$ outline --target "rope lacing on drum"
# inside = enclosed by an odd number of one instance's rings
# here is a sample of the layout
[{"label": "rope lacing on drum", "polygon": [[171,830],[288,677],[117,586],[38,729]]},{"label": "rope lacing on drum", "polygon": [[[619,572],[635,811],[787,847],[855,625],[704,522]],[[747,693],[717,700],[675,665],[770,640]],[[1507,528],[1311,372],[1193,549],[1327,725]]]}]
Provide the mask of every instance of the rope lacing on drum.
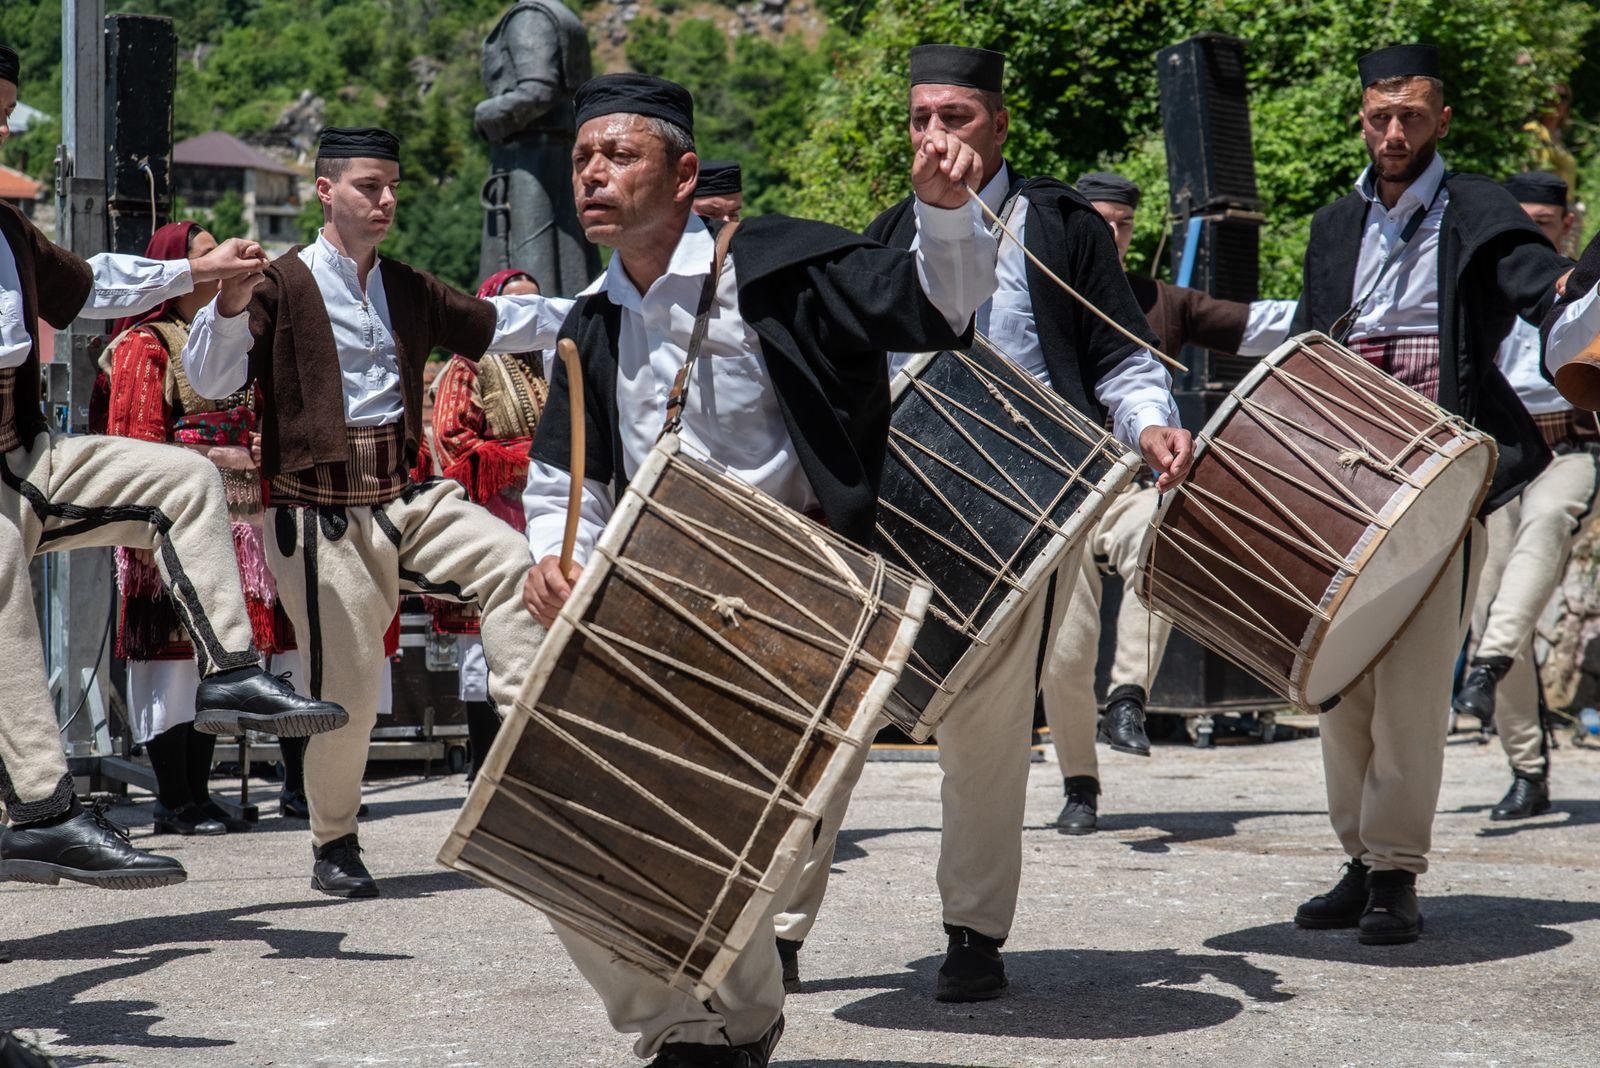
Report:
[{"label": "rope lacing on drum", "polygon": [[736,628],[740,627],[739,618],[740,612],[749,612],[749,607],[742,597],[718,595],[713,598],[712,610],[727,623]]}]

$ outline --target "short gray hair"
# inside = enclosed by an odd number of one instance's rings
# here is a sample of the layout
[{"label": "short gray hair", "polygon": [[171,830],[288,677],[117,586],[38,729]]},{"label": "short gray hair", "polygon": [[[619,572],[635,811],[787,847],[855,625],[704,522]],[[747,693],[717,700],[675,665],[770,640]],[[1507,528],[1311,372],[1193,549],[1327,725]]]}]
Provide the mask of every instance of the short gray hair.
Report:
[{"label": "short gray hair", "polygon": [[644,116],[645,128],[663,141],[667,149],[668,161],[674,163],[684,155],[696,151],[695,144],[692,134],[680,125],[658,117]]}]

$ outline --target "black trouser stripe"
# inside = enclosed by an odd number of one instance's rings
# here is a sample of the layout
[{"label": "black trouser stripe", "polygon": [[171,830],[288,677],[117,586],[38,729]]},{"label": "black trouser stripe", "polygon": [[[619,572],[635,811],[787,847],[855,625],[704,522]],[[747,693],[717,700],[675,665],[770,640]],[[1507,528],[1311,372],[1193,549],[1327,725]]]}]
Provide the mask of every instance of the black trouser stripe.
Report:
[{"label": "black trouser stripe", "polygon": [[318,519],[315,509],[302,508],[302,558],[309,633],[306,637],[310,697],[322,700],[323,648],[318,593],[318,578],[316,564],[316,550],[318,534]]},{"label": "black trouser stripe", "polygon": [[[400,578],[414,586],[418,590],[426,593],[443,595],[464,603],[476,604],[476,598],[465,593],[458,583],[452,582],[437,583],[418,572],[399,567],[398,572]],[[379,505],[372,508],[374,522],[398,551],[402,544],[402,534]]]}]

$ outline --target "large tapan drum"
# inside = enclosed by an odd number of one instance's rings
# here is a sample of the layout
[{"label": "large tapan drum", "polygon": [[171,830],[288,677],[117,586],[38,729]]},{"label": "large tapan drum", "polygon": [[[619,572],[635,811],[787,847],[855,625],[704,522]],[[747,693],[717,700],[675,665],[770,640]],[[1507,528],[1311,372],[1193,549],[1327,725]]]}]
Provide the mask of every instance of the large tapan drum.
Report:
[{"label": "large tapan drum", "polygon": [[1491,439],[1320,333],[1307,333],[1282,345],[1241,381],[1198,437],[1192,474],[1178,489],[1165,495],[1146,543],[1140,596],[1148,606],[1221,655],[1232,659],[1299,708],[1318,709],[1360,678],[1404,628],[1461,542],[1493,476],[1498,450]]},{"label": "large tapan drum", "polygon": [[763,494],[679,452],[675,437],[666,438],[634,477],[538,656],[440,857],[441,862],[527,901],[633,963],[704,1000],[751,938],[773,938],[763,918],[776,887],[810,848],[812,825],[853,756],[870,743],[875,720],[906,660],[929,598],[928,588]]},{"label": "large tapan drum", "polygon": [[915,356],[894,379],[890,444],[881,482],[877,546],[885,557],[931,583],[935,596],[908,667],[885,711],[894,724],[919,742],[931,735],[953,700],[981,667],[991,648],[1055,572],[1067,551],[1089,532],[1118,493],[1133,479],[1141,463],[1107,432],[989,346],[981,336],[971,352],[944,352]]}]

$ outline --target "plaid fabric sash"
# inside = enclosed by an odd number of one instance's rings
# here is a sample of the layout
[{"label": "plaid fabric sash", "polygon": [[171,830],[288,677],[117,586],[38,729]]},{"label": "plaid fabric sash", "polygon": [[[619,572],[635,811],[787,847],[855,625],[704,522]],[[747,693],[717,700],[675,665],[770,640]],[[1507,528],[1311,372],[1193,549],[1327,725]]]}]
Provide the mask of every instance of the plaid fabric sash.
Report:
[{"label": "plaid fabric sash", "polygon": [[272,506],[374,506],[397,499],[411,482],[404,460],[405,427],[403,421],[376,427],[347,427],[347,461],[341,464],[319,464],[307,470],[280,474],[269,481],[269,499]]},{"label": "plaid fabric sash", "polygon": [[0,369],[0,454],[19,447],[21,443],[15,419],[15,392],[17,367]]},{"label": "plaid fabric sash", "polygon": [[1358,355],[1430,400],[1437,403],[1440,377],[1440,343],[1438,335],[1425,335],[1385,338],[1369,338],[1351,342],[1350,346]]},{"label": "plaid fabric sash", "polygon": [[1600,444],[1600,427],[1596,423],[1596,416],[1592,413],[1579,411],[1575,409],[1567,409],[1559,412],[1545,413],[1533,413],[1533,418],[1547,444],[1553,448],[1564,445],[1579,447]]}]

